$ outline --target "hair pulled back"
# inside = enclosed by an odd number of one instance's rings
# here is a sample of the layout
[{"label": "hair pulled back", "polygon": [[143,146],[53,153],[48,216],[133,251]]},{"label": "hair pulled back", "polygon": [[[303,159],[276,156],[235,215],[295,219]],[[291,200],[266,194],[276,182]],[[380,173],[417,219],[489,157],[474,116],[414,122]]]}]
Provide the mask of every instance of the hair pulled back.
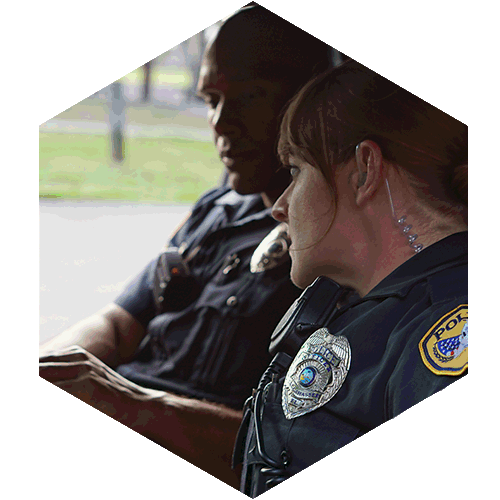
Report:
[{"label": "hair pulled back", "polygon": [[453,207],[467,205],[467,175],[468,137],[466,125],[355,61],[351,60],[314,78],[292,99],[282,122],[278,149],[283,162],[293,155],[319,168],[330,182],[335,194],[336,190],[331,174],[332,165],[338,165],[348,161],[354,156],[356,145],[369,138],[378,144],[385,159],[403,169],[408,175],[417,193],[434,208],[445,211]]}]

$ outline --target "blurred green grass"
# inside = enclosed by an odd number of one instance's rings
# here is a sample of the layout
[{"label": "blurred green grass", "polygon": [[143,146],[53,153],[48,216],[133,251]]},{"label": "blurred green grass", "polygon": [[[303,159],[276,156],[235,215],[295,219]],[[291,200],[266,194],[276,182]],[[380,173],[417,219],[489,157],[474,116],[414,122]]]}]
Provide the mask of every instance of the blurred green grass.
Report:
[{"label": "blurred green grass", "polygon": [[125,161],[120,164],[112,162],[109,140],[109,136],[59,133],[40,133],[40,175],[39,194],[40,198],[103,200],[123,200],[139,202],[192,203],[206,190],[218,184],[222,171],[222,166],[212,143],[179,138],[127,138],[125,144]]},{"label": "blurred green grass", "polygon": [[[206,190],[218,184],[223,169],[213,143],[175,137],[153,138],[127,137],[125,141],[125,161],[119,165],[111,160],[110,135],[58,133],[40,132],[39,141],[40,160],[39,171],[39,194],[41,198],[133,201],[137,202],[192,203]],[[207,129],[206,118],[198,113],[183,112],[164,106],[156,106],[151,103],[134,103],[126,108],[126,120],[128,125],[149,126],[171,124],[202,129]],[[111,103],[94,96],[86,99],[63,111],[54,118],[62,120],[108,123]],[[153,66],[152,80],[157,87],[166,86],[172,89],[184,89],[190,84],[190,75],[182,68]],[[141,87],[143,80],[143,69],[139,68],[121,78],[122,84]]]}]

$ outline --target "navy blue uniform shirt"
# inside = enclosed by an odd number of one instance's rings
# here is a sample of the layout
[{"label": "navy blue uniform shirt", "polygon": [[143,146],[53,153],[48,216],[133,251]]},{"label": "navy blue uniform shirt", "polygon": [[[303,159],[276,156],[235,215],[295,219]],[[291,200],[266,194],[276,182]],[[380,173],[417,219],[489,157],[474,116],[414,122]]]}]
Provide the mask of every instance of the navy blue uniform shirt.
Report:
[{"label": "navy blue uniform shirt", "polygon": [[183,247],[185,255],[196,254],[189,262],[190,271],[200,287],[201,293],[191,304],[179,311],[158,314],[153,295],[153,286],[156,258],[145,269],[115,301],[137,319],[148,332],[133,361],[117,368],[118,373],[139,385],[219,402],[240,410],[270,360],[267,348],[270,336],[277,322],[301,292],[289,280],[289,261],[273,269],[254,274],[250,272],[249,263],[254,250],[262,240],[277,224],[264,204],[260,195],[241,196],[227,188],[218,188],[204,195],[194,207],[191,216],[170,242],[170,246]]},{"label": "navy blue uniform shirt", "polygon": [[418,253],[394,271],[365,296],[340,309],[327,326],[331,334],[346,336],[351,348],[351,362],[346,378],[337,393],[324,405],[296,418],[286,419],[282,406],[283,376],[266,395],[262,420],[263,446],[266,454],[276,462],[274,466],[264,459],[256,446],[254,425],[250,425],[245,450],[235,450],[235,456],[245,456],[241,489],[252,498],[265,491],[275,482],[293,475],[454,382],[467,371],[467,310],[468,299],[467,281],[467,232],[452,235]]}]

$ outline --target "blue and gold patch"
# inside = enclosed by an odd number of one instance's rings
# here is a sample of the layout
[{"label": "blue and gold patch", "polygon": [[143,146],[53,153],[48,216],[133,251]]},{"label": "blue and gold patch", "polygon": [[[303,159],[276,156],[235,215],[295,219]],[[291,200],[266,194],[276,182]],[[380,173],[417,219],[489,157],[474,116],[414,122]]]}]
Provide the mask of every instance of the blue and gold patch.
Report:
[{"label": "blue and gold patch", "polygon": [[463,304],[452,310],[437,321],[421,340],[419,344],[419,348],[422,359],[426,367],[437,375],[446,375],[457,376],[462,374],[468,367],[468,304]]}]

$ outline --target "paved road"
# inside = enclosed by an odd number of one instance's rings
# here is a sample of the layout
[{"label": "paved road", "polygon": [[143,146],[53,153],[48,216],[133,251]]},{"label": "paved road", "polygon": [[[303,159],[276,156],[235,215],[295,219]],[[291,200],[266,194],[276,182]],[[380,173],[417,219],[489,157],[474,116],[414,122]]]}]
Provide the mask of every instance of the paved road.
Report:
[{"label": "paved road", "polygon": [[[40,342],[43,342],[112,301],[130,278],[140,271],[159,250],[188,211],[189,206],[177,206],[90,202],[70,202],[42,200],[40,204]],[[213,141],[209,128],[195,128],[170,123],[165,125],[126,125],[125,134],[130,137],[182,137],[196,140]],[[55,118],[42,124],[39,131],[90,134],[109,134],[109,125],[105,122],[82,120],[63,120]],[[203,107],[187,111],[197,114],[207,113]]]},{"label": "paved road", "polygon": [[[144,137],[148,138],[179,137],[196,140],[212,142],[213,138],[207,122],[205,127],[196,127],[177,124],[175,119],[165,120],[164,123],[156,123],[153,125],[129,123],[125,118],[125,134],[129,137]],[[59,118],[56,116],[41,124],[39,128],[40,132],[55,132],[79,134],[89,134],[104,135],[109,134],[110,127],[108,121],[96,121],[85,119],[71,120]],[[195,102],[190,103],[182,99],[175,107],[177,114],[194,117],[207,117],[207,108],[203,103]],[[165,103],[175,101],[168,92],[163,97],[163,101],[153,100],[153,103],[165,105]],[[137,106],[137,104],[129,101],[125,104],[128,106]],[[136,91],[139,93],[141,88],[137,87]]]},{"label": "paved road", "polygon": [[189,211],[190,207],[186,205],[171,206],[113,203],[52,201],[40,200],[40,342],[43,342],[112,301],[129,279],[139,272],[160,249],[173,231]]}]

